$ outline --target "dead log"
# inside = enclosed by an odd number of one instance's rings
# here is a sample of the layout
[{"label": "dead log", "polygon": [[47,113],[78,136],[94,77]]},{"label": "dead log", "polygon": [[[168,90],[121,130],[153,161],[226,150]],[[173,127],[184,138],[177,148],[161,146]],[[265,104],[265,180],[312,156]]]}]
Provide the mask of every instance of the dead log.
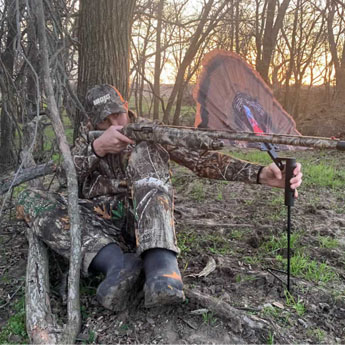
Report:
[{"label": "dead log", "polygon": [[253,315],[249,315],[243,311],[234,307],[223,301],[212,296],[202,293],[196,289],[191,289],[188,287],[184,288],[187,298],[195,302],[215,314],[223,318],[227,319],[230,323],[234,333],[241,335],[247,342],[254,343],[266,343],[269,338],[269,335],[274,333],[277,341],[284,343],[289,343],[281,334],[276,334],[277,330],[271,329],[273,328],[268,322]]},{"label": "dead log", "polygon": [[0,195],[6,193],[9,189],[19,185],[23,183],[55,172],[56,170],[56,165],[51,161],[47,163],[35,166],[28,168],[22,170],[17,177],[15,173],[0,180]]},{"label": "dead log", "polygon": [[32,344],[56,344],[61,343],[63,332],[62,328],[58,326],[52,313],[50,304],[49,291],[48,258],[47,250],[44,244],[30,231],[27,234],[29,245],[27,266],[26,275],[26,310],[28,311],[26,314],[26,322],[27,332]]}]

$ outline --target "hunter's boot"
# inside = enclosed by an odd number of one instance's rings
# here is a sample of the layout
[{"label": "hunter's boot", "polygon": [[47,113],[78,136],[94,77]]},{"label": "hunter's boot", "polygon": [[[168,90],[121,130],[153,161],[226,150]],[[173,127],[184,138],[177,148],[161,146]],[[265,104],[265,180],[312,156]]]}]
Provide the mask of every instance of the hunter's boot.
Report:
[{"label": "hunter's boot", "polygon": [[145,308],[154,307],[169,304],[175,304],[183,302],[185,298],[183,290],[183,284],[177,261],[176,254],[172,251],[165,249],[156,248],[145,251],[143,255],[145,278],[144,292],[145,296]]},{"label": "hunter's boot", "polygon": [[99,302],[102,305],[106,308],[115,311],[122,311],[127,308],[129,300],[135,295],[134,293],[140,286],[142,267],[142,260],[135,254],[129,253],[125,255],[117,244],[109,244],[101,249],[97,254],[91,263],[89,270],[94,273],[99,272],[105,274],[105,278],[98,287],[96,295]]}]

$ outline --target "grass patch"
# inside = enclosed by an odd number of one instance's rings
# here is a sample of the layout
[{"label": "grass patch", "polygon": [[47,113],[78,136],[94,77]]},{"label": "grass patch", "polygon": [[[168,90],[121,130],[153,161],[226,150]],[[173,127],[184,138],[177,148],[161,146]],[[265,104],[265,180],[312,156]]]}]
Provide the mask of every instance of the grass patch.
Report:
[{"label": "grass patch", "polygon": [[272,306],[265,306],[262,310],[262,314],[267,317],[269,317],[278,318],[281,314],[281,310]]},{"label": "grass patch", "polygon": [[205,199],[206,197],[205,185],[198,180],[197,180],[192,183],[191,191],[190,192],[190,196],[193,200],[197,201],[201,201]]},{"label": "grass patch", "polygon": [[339,242],[338,240],[333,238],[329,236],[320,236],[318,237],[319,245],[322,249],[323,248],[333,249],[338,247],[339,246]]},{"label": "grass patch", "polygon": [[203,323],[208,325],[212,326],[216,323],[217,319],[218,318],[215,318],[213,313],[211,312],[205,312],[202,314],[203,322]]},{"label": "grass patch", "polygon": [[270,331],[268,335],[267,344],[274,344],[274,334]]},{"label": "grass patch", "polygon": [[[303,183],[302,188],[314,186],[332,188],[330,189],[338,190],[345,187],[345,168],[340,164],[341,160],[338,156],[330,154],[326,152],[319,151],[309,152],[294,152],[288,152],[280,155],[289,156],[296,156],[297,161],[302,163]],[[250,149],[246,149],[241,151],[231,150],[229,153],[233,156],[240,159],[260,164],[267,165],[273,162],[266,152]]]},{"label": "grass patch", "polygon": [[[302,232],[295,232],[291,234],[291,247],[294,254],[291,258],[290,264],[291,274],[297,277],[305,278],[310,281],[326,283],[332,281],[339,279],[337,273],[329,266],[326,263],[318,262],[312,259],[305,253],[305,248],[300,247],[299,243],[302,236]],[[275,255],[275,258],[280,267],[279,268],[285,269],[287,264],[287,259],[280,254],[276,255],[280,250],[287,248],[287,237],[285,233],[277,237],[273,235],[270,239],[261,245],[259,251],[259,258],[256,259],[257,260],[268,255]],[[324,237],[323,240],[324,246],[331,246],[325,248],[334,248],[338,243],[337,241],[330,238]],[[256,258],[251,258],[252,261]]]},{"label": "grass patch", "polygon": [[291,313],[286,310],[282,310],[271,305],[269,306],[265,306],[260,313],[261,313],[262,316],[266,318],[272,318],[277,321],[280,325],[285,326],[289,324],[290,315]]},{"label": "grass patch", "polygon": [[345,186],[345,169],[340,169],[334,165],[335,166],[329,165],[327,163],[311,164],[307,162],[303,166],[303,172],[304,176],[303,178],[305,186],[312,186],[325,187],[333,189],[339,189]]},{"label": "grass patch", "polygon": [[200,246],[210,252],[210,253],[223,255],[230,254],[232,251],[232,247],[230,243],[230,240],[224,237],[219,234],[214,234],[210,233],[212,234],[206,234],[208,235],[202,237],[200,242]]},{"label": "grass patch", "polygon": [[242,261],[247,264],[251,265],[255,265],[260,263],[262,259],[260,258],[262,257],[256,256],[244,256],[243,258],[242,256]]},{"label": "grass patch", "polygon": [[[320,263],[312,259],[305,254],[298,253],[291,257],[291,274],[295,276],[304,278],[311,281],[318,282],[326,283],[332,281],[339,279],[337,273],[333,271],[331,267],[324,263]],[[283,257],[279,255],[275,258],[283,264],[285,268],[287,264],[287,259],[283,258]]]},{"label": "grass patch", "polygon": [[194,253],[199,253],[206,252],[214,254],[222,255],[231,254],[232,250],[231,240],[223,235],[216,233],[203,234],[203,236],[200,236],[194,232],[190,231],[186,232],[182,231],[177,231],[177,240],[182,256],[187,253],[193,252]]},{"label": "grass patch", "polygon": [[285,196],[283,194],[279,194],[279,195],[274,196],[269,202],[270,205],[275,207],[279,207],[279,209],[283,209],[285,214],[286,212],[284,207],[282,207],[284,204]]},{"label": "grass patch", "polygon": [[230,238],[235,240],[239,240],[243,238],[243,232],[240,230],[232,230],[229,234]]},{"label": "grass patch", "polygon": [[[14,306],[15,314],[10,317],[6,324],[3,328],[0,333],[0,344],[11,343],[28,343],[29,341],[26,330],[25,317],[25,299],[23,295]],[[11,340],[11,336],[16,336],[16,340]]]},{"label": "grass patch", "polygon": [[320,343],[324,341],[326,336],[326,332],[323,330],[319,328],[315,328],[317,329],[311,329],[307,330],[307,335],[310,337],[312,337],[317,341],[315,342]]},{"label": "grass patch", "polygon": [[223,193],[222,191],[218,186],[217,191],[218,189],[217,194],[215,199],[218,201],[222,201],[223,199]]},{"label": "grass patch", "polygon": [[247,150],[235,151],[226,152],[228,153],[232,156],[239,159],[248,161],[260,164],[267,165],[273,162],[272,161],[272,160],[267,153],[267,152],[262,151],[253,149],[245,149]]},{"label": "grass patch", "polygon": [[196,238],[196,234],[193,232],[186,232],[180,231],[176,233],[177,238],[178,246],[180,250],[180,254],[183,255],[192,251],[193,246],[194,247],[197,240]]},{"label": "grass patch", "polygon": [[[261,245],[260,249],[264,251],[264,254],[273,254],[280,250],[284,248],[287,248],[287,238],[286,233],[282,234],[278,237],[273,235],[270,239],[269,241],[265,242]],[[297,232],[295,232],[291,234],[290,240],[291,248],[295,248],[297,246],[297,242],[299,241],[301,237],[301,233]]]},{"label": "grass patch", "polygon": [[286,290],[284,292],[287,306],[288,306],[294,309],[299,316],[303,316],[306,310],[305,309],[304,303],[298,298],[296,302],[295,298],[290,294],[290,292]]},{"label": "grass patch", "polygon": [[240,283],[244,282],[253,281],[257,279],[255,276],[251,275],[237,274],[235,277],[235,279],[236,283]]}]

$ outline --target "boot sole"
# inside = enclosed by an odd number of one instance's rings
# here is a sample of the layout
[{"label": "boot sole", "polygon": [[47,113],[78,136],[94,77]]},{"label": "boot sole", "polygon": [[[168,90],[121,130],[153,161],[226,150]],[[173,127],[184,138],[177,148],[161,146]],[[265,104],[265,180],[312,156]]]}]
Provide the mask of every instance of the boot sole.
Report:
[{"label": "boot sole", "polygon": [[183,291],[175,288],[169,285],[166,289],[162,290],[155,291],[154,287],[149,288],[146,284],[144,287],[145,299],[145,304],[144,304],[146,308],[151,308],[160,306],[165,305],[171,305],[183,303],[185,300],[185,295]]}]

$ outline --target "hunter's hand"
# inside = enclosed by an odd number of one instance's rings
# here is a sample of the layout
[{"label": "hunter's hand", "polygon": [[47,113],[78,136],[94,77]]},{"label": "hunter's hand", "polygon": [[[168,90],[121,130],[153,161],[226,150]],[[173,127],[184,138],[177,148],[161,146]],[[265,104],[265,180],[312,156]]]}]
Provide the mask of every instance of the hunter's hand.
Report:
[{"label": "hunter's hand", "polygon": [[[285,188],[285,168],[283,172],[279,169],[275,163],[271,163],[271,164],[263,168],[260,173],[259,178],[259,182],[262,184],[267,185],[272,187]],[[298,195],[297,189],[301,185],[302,181],[302,177],[303,175],[301,171],[302,170],[300,162],[295,165],[297,165],[293,172],[294,176],[290,181],[290,187],[295,190],[295,196],[297,199]]]},{"label": "hunter's hand", "polygon": [[125,149],[130,144],[134,144],[134,141],[130,139],[118,131],[124,127],[122,126],[111,126],[106,130],[105,130],[103,134],[93,142],[93,146],[94,150],[98,156],[103,157],[107,154],[115,154],[119,153]]}]

